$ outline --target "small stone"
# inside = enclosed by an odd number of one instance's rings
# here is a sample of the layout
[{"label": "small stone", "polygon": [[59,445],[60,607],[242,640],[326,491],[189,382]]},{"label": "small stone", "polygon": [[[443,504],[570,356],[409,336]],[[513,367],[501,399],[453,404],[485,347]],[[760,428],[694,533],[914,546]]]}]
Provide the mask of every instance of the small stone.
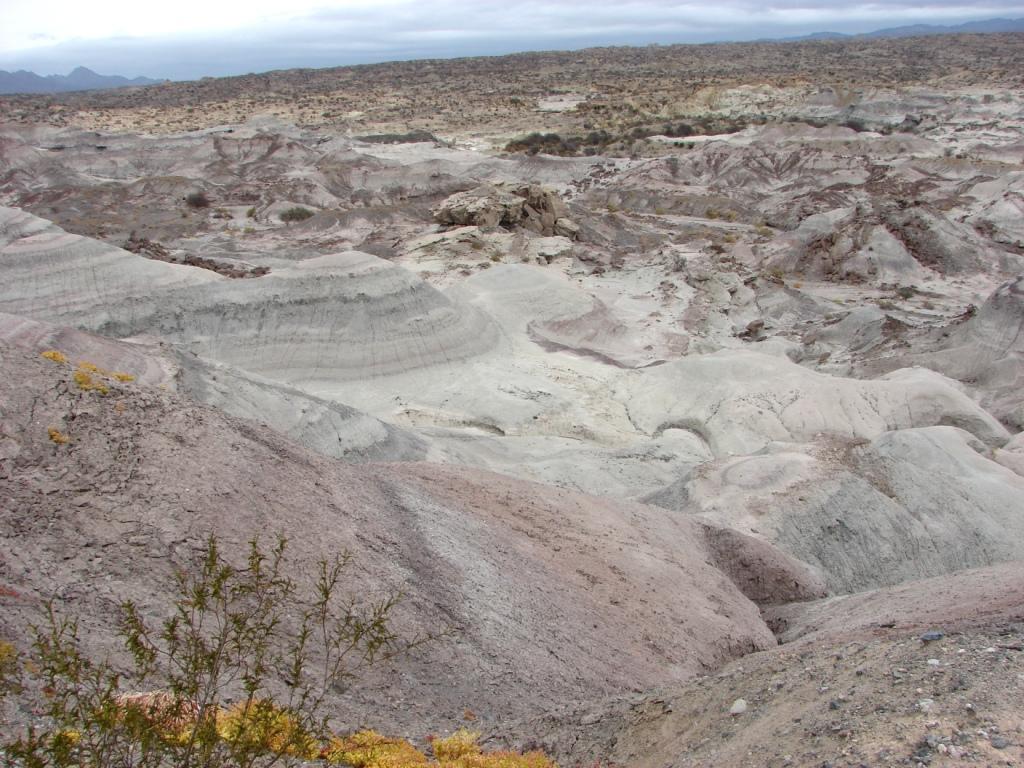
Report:
[{"label": "small stone", "polygon": [[1008,747],[1009,743],[1004,737],[998,736],[993,736],[990,740],[990,744],[996,749],[1002,750]]},{"label": "small stone", "polygon": [[926,632],[919,637],[922,642],[934,642],[940,640],[944,637],[944,632],[936,630],[932,630],[927,632]]},{"label": "small stone", "polygon": [[918,709],[922,712],[927,713],[931,712],[931,711],[934,706],[934,699],[927,698],[919,701],[917,705]]},{"label": "small stone", "polygon": [[736,716],[740,715],[746,712],[747,708],[747,704],[746,699],[740,698],[734,701],[729,711],[731,715]]},{"label": "small stone", "polygon": [[941,663],[939,659],[932,658],[927,660],[927,662],[928,666],[937,667],[941,665]]}]

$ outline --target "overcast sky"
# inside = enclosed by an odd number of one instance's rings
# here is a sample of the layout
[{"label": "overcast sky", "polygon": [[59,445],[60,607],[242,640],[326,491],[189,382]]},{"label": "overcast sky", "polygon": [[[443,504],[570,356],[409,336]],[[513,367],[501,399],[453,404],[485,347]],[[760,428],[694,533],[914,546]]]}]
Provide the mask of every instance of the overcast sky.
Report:
[{"label": "overcast sky", "polygon": [[955,24],[970,20],[1024,17],[1024,0],[935,0],[927,5],[896,0],[780,0],[767,6],[755,0],[718,0],[714,2],[675,2],[671,0],[629,0],[608,3],[565,0],[325,0],[0,0],[0,69],[26,68],[42,74],[65,73],[80,64],[104,74],[180,79],[233,74],[301,66],[319,67],[400,59],[510,53],[515,51],[576,48],[594,45],[719,41],[796,35],[825,30],[852,33],[916,23]]}]

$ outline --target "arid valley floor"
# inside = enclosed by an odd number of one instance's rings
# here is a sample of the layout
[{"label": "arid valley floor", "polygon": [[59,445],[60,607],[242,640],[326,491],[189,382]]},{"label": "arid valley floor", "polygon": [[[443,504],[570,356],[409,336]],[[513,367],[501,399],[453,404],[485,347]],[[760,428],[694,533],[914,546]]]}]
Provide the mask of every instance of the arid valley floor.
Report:
[{"label": "arid valley floor", "polygon": [[[627,48],[285,72],[81,94],[0,97],[0,635],[21,648],[49,598],[82,618],[83,633],[97,652],[116,652],[110,621],[126,597],[160,614],[174,569],[189,564],[212,531],[239,557],[253,535],[287,534],[300,563],[350,550],[363,591],[403,591],[396,618],[403,632],[443,632],[436,640],[376,669],[330,703],[338,727],[370,726],[417,740],[470,723],[494,744],[543,749],[563,766],[1024,766],[1024,34],[885,40]],[[134,378],[83,389],[80,361]]]}]

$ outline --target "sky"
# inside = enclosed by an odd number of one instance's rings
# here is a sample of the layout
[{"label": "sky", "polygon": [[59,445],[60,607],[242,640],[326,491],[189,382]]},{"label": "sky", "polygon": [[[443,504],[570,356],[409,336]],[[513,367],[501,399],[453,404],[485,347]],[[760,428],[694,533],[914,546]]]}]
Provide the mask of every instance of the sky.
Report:
[{"label": "sky", "polygon": [[294,0],[29,0],[0,0],[0,69],[28,69],[41,74],[64,74],[80,64],[103,74],[179,79],[238,74],[294,67],[322,67],[405,59],[500,54],[529,50],[572,49],[597,45],[706,42],[792,36],[821,31],[856,33],[915,23],[954,24],[979,19],[1024,17],[1024,0],[934,0],[926,5],[898,0],[783,0],[767,4],[753,0],[717,0],[713,2],[678,2],[671,0],[625,0],[607,3],[570,0]]}]

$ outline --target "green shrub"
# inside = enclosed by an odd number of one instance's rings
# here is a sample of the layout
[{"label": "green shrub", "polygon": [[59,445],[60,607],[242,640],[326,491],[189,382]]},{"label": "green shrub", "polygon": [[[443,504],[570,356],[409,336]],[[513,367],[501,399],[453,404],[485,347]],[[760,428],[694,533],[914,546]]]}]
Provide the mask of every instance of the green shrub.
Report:
[{"label": "green shrub", "polygon": [[[44,626],[35,628],[32,658],[22,660],[12,644],[0,640],[0,696],[39,689],[31,707],[38,721],[1,749],[6,764],[23,768],[269,768],[274,765],[341,765],[361,768],[556,768],[543,753],[484,752],[476,734],[462,729],[445,738],[430,738],[434,761],[407,741],[366,730],[343,737],[329,732],[322,710],[326,691],[343,687],[364,666],[425,641],[400,641],[388,623],[396,597],[365,605],[341,593],[342,577],[350,561],[347,555],[320,563],[315,588],[304,597],[284,570],[285,540],[281,538],[269,553],[251,541],[245,567],[234,567],[225,560],[214,537],[209,539],[197,569],[177,573],[172,615],[154,628],[132,602],[123,602],[118,632],[132,658],[131,672],[123,677],[108,661],[95,661],[83,653],[77,621],[59,616],[50,604]],[[162,686],[142,693],[125,693],[124,682]],[[288,693],[275,698],[270,690],[275,680],[282,681]]]},{"label": "green shrub", "polygon": [[287,223],[303,221],[310,218],[315,215],[313,211],[300,206],[296,206],[282,212],[279,217],[282,221]]},{"label": "green shrub", "polygon": [[[2,748],[8,763],[32,768],[111,767],[154,768],[255,768],[286,760],[318,758],[329,736],[321,706],[328,690],[343,688],[363,666],[423,641],[400,642],[388,623],[396,597],[365,605],[340,593],[348,556],[320,562],[313,593],[304,597],[283,570],[286,541],[281,538],[269,553],[251,541],[245,567],[234,567],[225,560],[215,539],[210,538],[197,570],[179,573],[171,617],[152,627],[133,602],[122,603],[118,633],[132,657],[131,673],[123,677],[109,662],[90,659],[83,650],[77,621],[59,616],[51,604],[44,626],[33,628],[35,638],[23,689],[37,696],[30,704],[40,719]],[[157,688],[145,694],[125,694],[123,682]],[[287,693],[276,699],[271,691],[282,680]]]},{"label": "green shrub", "polygon": [[210,206],[211,202],[205,192],[193,192],[186,196],[185,201],[189,207],[197,209],[206,208]]}]

